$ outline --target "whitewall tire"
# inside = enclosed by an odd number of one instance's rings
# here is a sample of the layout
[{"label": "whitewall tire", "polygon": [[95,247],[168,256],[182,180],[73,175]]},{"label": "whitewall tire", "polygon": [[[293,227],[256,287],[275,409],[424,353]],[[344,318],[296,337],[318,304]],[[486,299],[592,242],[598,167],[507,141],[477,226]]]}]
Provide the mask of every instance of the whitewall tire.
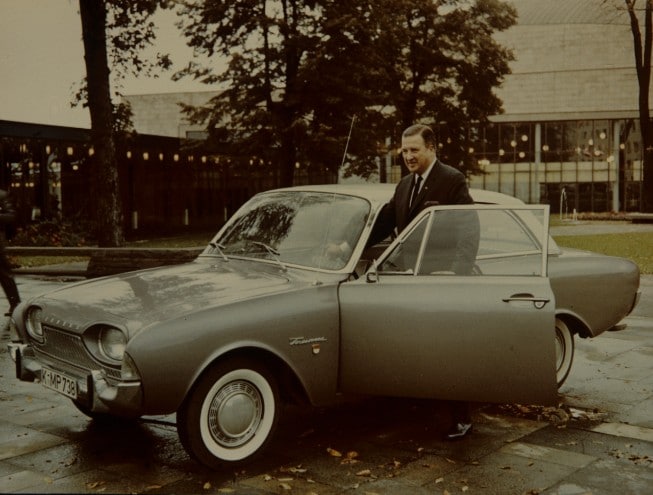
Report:
[{"label": "whitewall tire", "polygon": [[178,412],[177,419],[178,434],[182,443],[191,456],[203,464],[214,469],[226,464],[238,464],[247,462],[261,452],[271,439],[278,423],[280,409],[278,388],[275,379],[267,369],[256,362],[246,359],[235,359],[217,365],[206,371],[200,378]]},{"label": "whitewall tire", "polygon": [[562,386],[569,374],[572,366],[574,351],[574,342],[573,335],[569,328],[563,320],[556,318],[555,323],[555,339],[556,361],[556,377],[558,388]]}]

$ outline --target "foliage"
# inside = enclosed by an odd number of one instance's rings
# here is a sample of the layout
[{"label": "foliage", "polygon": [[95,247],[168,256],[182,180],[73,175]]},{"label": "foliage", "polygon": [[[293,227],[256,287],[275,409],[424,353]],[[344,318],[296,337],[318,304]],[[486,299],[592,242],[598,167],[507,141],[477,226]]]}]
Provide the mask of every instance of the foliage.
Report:
[{"label": "foliage", "polygon": [[[121,95],[122,81],[129,75],[144,75],[152,77],[159,77],[161,71],[169,69],[173,65],[169,54],[157,52],[152,60],[142,55],[146,49],[155,44],[156,38],[155,25],[151,19],[152,14],[160,7],[164,8],[169,7],[172,2],[168,0],[102,0],[106,4],[107,14],[105,25],[108,61],[111,71],[111,81],[113,89],[113,95],[117,100]],[[87,77],[76,85],[72,105],[88,106],[88,96]],[[124,116],[121,109],[117,107],[116,112],[119,118]]]},{"label": "foliage", "polygon": [[516,22],[514,8],[499,0],[454,1],[380,0],[373,2],[342,2],[334,0],[235,0],[185,0],[179,13],[182,32],[198,54],[223,57],[229,62],[225,71],[216,74],[211,68],[192,62],[174,78],[192,77],[223,90],[203,108],[184,108],[193,122],[206,124],[210,133],[209,144],[220,150],[238,154],[247,161],[254,157],[281,169],[281,185],[291,185],[296,162],[330,170],[339,168],[352,121],[356,120],[345,159],[351,170],[365,176],[377,168],[374,158],[388,151],[384,141],[394,135],[395,147],[402,129],[418,120],[433,124],[446,123],[447,135],[441,138],[452,142],[449,158],[456,165],[467,167],[467,123],[484,121],[489,114],[499,113],[501,103],[491,91],[507,73],[512,54],[492,41],[493,32],[507,28]]},{"label": "foliage", "polygon": [[11,241],[11,245],[19,246],[60,247],[78,247],[92,244],[92,239],[94,232],[90,226],[86,226],[77,222],[72,222],[56,220],[47,220],[39,222],[27,225],[28,226],[18,228],[14,236]]}]

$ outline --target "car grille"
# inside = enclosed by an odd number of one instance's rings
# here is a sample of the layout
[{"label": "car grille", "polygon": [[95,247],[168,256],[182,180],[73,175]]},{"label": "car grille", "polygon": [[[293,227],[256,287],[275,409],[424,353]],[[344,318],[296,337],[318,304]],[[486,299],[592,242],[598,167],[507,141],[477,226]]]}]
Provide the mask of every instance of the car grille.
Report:
[{"label": "car grille", "polygon": [[79,336],[70,334],[49,326],[43,325],[44,339],[43,345],[35,342],[34,349],[37,354],[41,354],[77,368],[88,371],[96,369],[101,369],[105,371],[107,377],[119,380],[121,376],[120,370],[110,367],[99,362],[90,355]]}]

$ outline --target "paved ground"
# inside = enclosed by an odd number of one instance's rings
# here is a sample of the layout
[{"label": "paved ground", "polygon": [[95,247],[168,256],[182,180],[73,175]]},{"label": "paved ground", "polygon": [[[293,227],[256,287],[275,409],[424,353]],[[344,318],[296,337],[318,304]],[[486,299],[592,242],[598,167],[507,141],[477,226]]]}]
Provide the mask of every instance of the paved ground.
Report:
[{"label": "paved ground", "polygon": [[[186,456],[176,436],[172,416],[139,423],[94,424],[76,410],[68,400],[35,384],[17,382],[4,345],[8,336],[3,332],[0,344],[0,493],[215,493],[260,494],[292,493],[315,494],[563,494],[653,494],[653,276],[642,276],[642,302],[627,320],[627,330],[607,333],[591,341],[578,341],[574,369],[561,391],[559,408],[477,405],[474,412],[476,431],[469,440],[451,444],[439,440],[446,419],[445,408],[435,401],[372,399],[355,401],[324,409],[288,408],[277,439],[263,458],[241,471],[208,472]],[[40,277],[19,277],[19,287],[25,297],[67,282]]]}]

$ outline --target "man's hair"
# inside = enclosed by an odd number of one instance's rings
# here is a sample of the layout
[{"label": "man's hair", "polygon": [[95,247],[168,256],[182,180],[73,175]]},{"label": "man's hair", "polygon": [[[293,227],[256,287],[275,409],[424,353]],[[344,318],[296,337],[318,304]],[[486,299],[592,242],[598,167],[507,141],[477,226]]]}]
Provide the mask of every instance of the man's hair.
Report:
[{"label": "man's hair", "polygon": [[411,126],[410,126],[403,131],[402,137],[410,137],[418,135],[421,135],[423,139],[426,146],[429,147],[429,144],[435,148],[436,144],[436,139],[434,131],[429,126],[421,124],[416,124]]}]

